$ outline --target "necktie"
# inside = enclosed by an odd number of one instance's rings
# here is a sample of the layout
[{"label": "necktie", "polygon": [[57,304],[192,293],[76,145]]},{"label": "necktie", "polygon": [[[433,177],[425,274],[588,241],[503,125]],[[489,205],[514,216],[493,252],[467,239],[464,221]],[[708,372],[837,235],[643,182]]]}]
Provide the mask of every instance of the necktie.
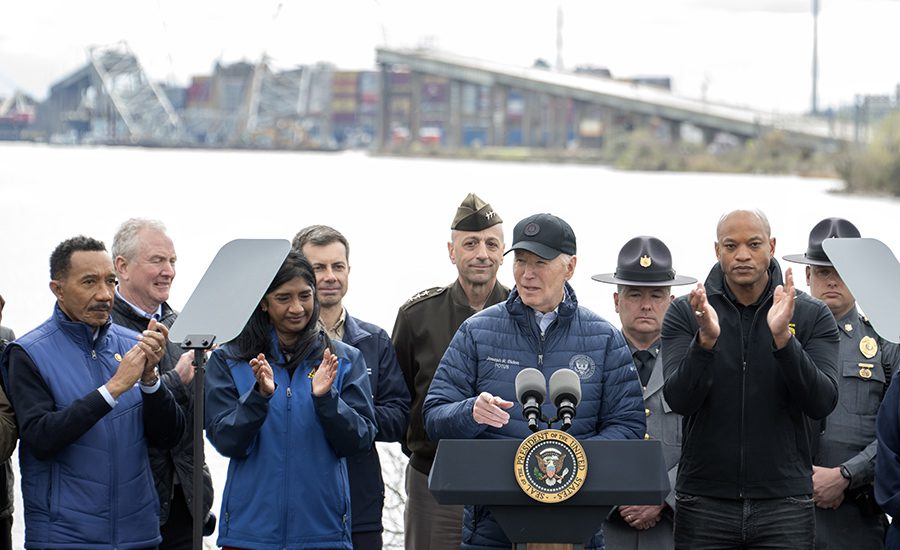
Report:
[{"label": "necktie", "polygon": [[650,352],[646,350],[639,350],[634,352],[633,359],[641,381],[642,386],[646,386],[649,380],[652,370],[654,358]]}]

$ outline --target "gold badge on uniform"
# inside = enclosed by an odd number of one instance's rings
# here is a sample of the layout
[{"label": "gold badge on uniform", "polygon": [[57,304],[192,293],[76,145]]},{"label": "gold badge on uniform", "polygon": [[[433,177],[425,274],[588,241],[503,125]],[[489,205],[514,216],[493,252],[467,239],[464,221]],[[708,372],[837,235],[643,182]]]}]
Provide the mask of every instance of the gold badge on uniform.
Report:
[{"label": "gold badge on uniform", "polygon": [[873,358],[876,354],[878,350],[877,342],[871,336],[866,336],[860,341],[859,348],[864,357],[868,359]]},{"label": "gold badge on uniform", "polygon": [[651,266],[652,265],[652,261],[650,257],[647,255],[645,255],[640,258],[640,263],[641,267],[647,268]]},{"label": "gold badge on uniform", "polygon": [[114,356],[115,360],[119,362],[123,361],[122,360],[122,356],[118,353],[115,353]]}]

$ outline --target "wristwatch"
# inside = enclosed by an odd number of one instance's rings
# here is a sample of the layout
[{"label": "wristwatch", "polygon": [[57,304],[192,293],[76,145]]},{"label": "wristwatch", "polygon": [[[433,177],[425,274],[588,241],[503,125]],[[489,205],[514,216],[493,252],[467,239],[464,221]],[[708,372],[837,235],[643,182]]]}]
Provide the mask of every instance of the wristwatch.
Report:
[{"label": "wristwatch", "polygon": [[846,466],[841,464],[840,469],[840,473],[843,478],[849,481],[852,481],[852,477],[850,472]]},{"label": "wristwatch", "polygon": [[139,379],[139,383],[144,386],[149,387],[151,387],[155,385],[159,380],[159,372],[158,367],[154,367],[154,378],[149,382],[144,382],[143,379]]}]

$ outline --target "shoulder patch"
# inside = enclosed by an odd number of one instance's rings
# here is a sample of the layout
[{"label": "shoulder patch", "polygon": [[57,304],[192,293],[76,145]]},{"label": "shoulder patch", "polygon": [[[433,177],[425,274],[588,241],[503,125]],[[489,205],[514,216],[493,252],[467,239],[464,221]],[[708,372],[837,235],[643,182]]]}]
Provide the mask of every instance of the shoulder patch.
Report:
[{"label": "shoulder patch", "polygon": [[434,287],[420,291],[415,294],[404,303],[402,307],[404,309],[410,306],[423,301],[439,295],[445,292],[448,287]]}]

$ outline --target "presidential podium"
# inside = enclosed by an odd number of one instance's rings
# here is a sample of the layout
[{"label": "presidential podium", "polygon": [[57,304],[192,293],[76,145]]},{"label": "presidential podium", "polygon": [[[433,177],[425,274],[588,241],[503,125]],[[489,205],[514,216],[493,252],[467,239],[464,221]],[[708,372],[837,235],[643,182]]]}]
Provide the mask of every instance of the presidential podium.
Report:
[{"label": "presidential podium", "polygon": [[571,497],[560,502],[542,503],[529,497],[518,484],[514,469],[514,461],[521,441],[515,440],[444,440],[439,442],[435,459],[428,481],[430,490],[440,504],[454,505],[467,504],[487,507],[516,549],[524,549],[531,544],[549,544],[580,549],[599,528],[614,505],[657,505],[662,503],[671,489],[659,440],[589,440],[580,442],[587,459],[586,476],[579,490]]}]

